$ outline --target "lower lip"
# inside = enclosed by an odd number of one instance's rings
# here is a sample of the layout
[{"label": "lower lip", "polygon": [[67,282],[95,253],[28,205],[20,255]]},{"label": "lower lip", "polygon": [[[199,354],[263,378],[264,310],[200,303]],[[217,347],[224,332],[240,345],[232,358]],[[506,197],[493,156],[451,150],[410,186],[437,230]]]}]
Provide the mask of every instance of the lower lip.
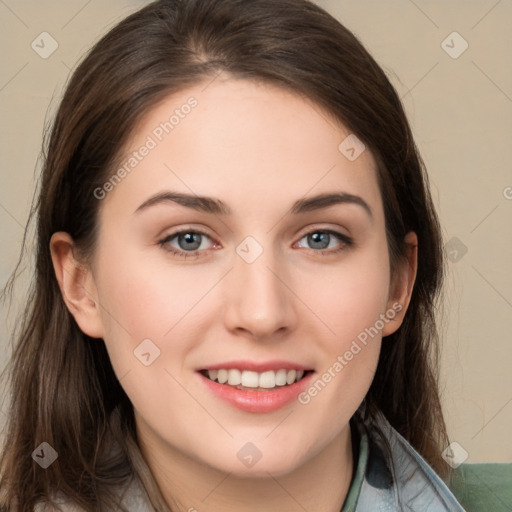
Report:
[{"label": "lower lip", "polygon": [[256,391],[240,390],[228,385],[220,384],[199,373],[200,377],[207,387],[217,396],[237,408],[248,412],[259,413],[265,413],[277,410],[285,406],[294,401],[297,397],[308,385],[315,372],[311,372],[299,381],[287,386],[278,387],[265,391]]}]

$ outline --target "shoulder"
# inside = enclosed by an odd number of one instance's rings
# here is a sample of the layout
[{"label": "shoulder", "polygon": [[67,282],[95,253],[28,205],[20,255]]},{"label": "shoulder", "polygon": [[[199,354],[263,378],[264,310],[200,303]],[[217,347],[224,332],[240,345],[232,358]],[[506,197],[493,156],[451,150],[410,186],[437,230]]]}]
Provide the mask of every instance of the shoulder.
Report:
[{"label": "shoulder", "polygon": [[[360,493],[357,510],[416,511],[416,510],[442,512],[465,512],[444,482],[415,450],[389,423],[381,413],[372,425],[360,425],[368,437],[368,458],[365,476]],[[382,503],[383,508],[377,509],[371,504]]]}]

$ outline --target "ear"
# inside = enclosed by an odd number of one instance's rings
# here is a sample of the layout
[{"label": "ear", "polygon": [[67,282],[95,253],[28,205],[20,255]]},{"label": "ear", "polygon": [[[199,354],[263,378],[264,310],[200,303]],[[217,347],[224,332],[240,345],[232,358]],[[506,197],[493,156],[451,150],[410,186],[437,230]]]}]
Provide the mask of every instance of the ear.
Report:
[{"label": "ear", "polygon": [[65,304],[80,328],[86,334],[95,338],[103,338],[103,326],[101,320],[97,291],[91,271],[88,267],[75,259],[73,251],[74,243],[70,235],[65,232],[57,232],[52,235],[50,242],[50,250],[55,273]]},{"label": "ear", "polygon": [[389,321],[385,325],[382,332],[382,337],[387,336],[393,333],[399,328],[402,323],[411,298],[417,271],[417,256],[418,242],[416,233],[410,232],[405,236],[406,250],[406,257],[404,261],[400,263],[393,277],[390,288],[390,294],[387,305],[387,309]]}]

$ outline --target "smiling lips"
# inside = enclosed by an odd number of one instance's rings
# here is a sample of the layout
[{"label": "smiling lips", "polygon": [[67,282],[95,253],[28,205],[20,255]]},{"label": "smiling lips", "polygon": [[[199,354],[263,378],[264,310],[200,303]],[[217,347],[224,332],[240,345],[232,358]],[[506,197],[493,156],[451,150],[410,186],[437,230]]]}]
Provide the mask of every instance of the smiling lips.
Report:
[{"label": "smiling lips", "polygon": [[227,362],[203,368],[200,373],[212,381],[231,386],[241,386],[242,388],[257,389],[273,389],[277,387],[290,385],[301,380],[307,371],[311,371],[311,369],[297,363],[280,360],[256,363],[258,362],[240,360]]},{"label": "smiling lips", "polygon": [[285,369],[280,369],[276,371],[270,370],[263,372],[258,372],[249,370],[229,369],[207,370],[203,374],[213,381],[217,381],[220,384],[226,384],[237,387],[241,389],[247,388],[252,389],[272,389],[278,386],[283,386],[290,385],[301,380],[304,374],[304,370],[299,370],[293,369],[289,370]]},{"label": "smiling lips", "polygon": [[293,401],[307,385],[314,371],[298,364],[282,361],[277,361],[269,363],[257,363],[245,361],[236,362],[224,363],[200,370],[201,379],[214,394],[237,408],[250,412],[264,413],[273,411]]}]

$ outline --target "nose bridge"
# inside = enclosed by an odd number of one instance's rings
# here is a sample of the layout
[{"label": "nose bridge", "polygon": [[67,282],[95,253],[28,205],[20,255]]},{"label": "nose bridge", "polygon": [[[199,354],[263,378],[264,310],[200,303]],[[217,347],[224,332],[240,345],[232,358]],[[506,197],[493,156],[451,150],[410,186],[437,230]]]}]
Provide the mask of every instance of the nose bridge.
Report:
[{"label": "nose bridge", "polygon": [[247,236],[236,248],[236,253],[234,257],[234,267],[231,273],[227,298],[226,323],[228,327],[232,329],[241,328],[251,332],[254,336],[261,337],[267,336],[284,327],[291,328],[294,318],[292,300],[293,296],[285,285],[286,279],[285,275],[280,276],[284,271],[284,266],[276,254],[270,242],[261,242],[252,236]]}]

